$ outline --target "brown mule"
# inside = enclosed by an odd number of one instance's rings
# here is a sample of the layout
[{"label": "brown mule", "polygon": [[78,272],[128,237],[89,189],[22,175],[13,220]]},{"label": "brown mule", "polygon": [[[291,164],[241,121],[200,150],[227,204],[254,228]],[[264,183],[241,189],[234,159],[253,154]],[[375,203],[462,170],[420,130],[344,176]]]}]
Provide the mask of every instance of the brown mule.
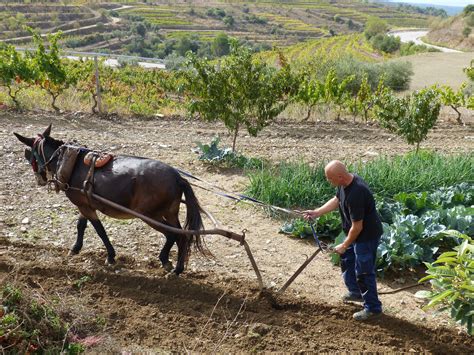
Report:
[{"label": "brown mule", "polygon": [[[200,205],[188,181],[182,177],[176,169],[160,161],[133,156],[117,155],[108,161],[103,167],[95,170],[93,188],[94,193],[134,211],[173,227],[182,229],[178,216],[183,193],[187,209],[187,214],[184,228],[188,230],[199,230],[203,228]],[[86,195],[77,190],[82,188],[90,168],[84,164],[84,157],[90,150],[81,148],[69,180],[69,186],[74,187],[65,191],[67,197],[79,210],[80,216],[77,223],[77,240],[71,250],[72,255],[79,253],[83,245],[84,232],[87,225],[87,221],[91,222],[106,248],[108,253],[107,262],[112,265],[115,261],[115,251],[96,212],[97,210],[108,216],[121,219],[127,219],[135,217],[103,204],[95,200],[89,200]],[[15,133],[16,137],[23,143],[28,146],[25,150],[25,157],[31,164],[39,185],[46,185],[49,178],[55,174],[58,167],[58,152],[65,143],[50,137],[51,124],[47,129],[35,138],[27,138]],[[174,234],[151,226],[165,235],[166,242],[160,253],[159,258],[164,268],[171,272],[172,265],[169,259],[169,252],[176,241],[178,248],[178,255],[176,267],[173,271],[178,275],[184,271],[184,266],[191,253],[192,242],[201,253],[207,254],[198,235],[187,236]]]}]

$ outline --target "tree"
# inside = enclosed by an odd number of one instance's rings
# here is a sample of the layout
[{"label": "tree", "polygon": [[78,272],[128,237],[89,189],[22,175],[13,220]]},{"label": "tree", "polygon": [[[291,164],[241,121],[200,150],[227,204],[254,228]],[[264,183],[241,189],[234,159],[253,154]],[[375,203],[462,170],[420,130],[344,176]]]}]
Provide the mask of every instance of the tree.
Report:
[{"label": "tree", "polygon": [[61,60],[59,52],[59,48],[58,41],[61,36],[61,32],[56,34],[48,35],[47,39],[49,43],[49,53],[46,49],[43,38],[37,33],[30,29],[35,44],[37,48],[33,58],[32,57],[33,65],[37,70],[36,84],[46,91],[51,97],[51,107],[57,112],[61,111],[56,105],[56,98],[72,85],[77,84],[79,67],[78,63],[71,62],[71,64],[66,66],[67,60]]},{"label": "tree", "polygon": [[182,56],[185,56],[188,51],[190,51],[194,53],[198,50],[199,46],[197,42],[188,35],[183,35],[178,41],[176,45],[175,49],[178,54]]},{"label": "tree", "polygon": [[459,110],[460,107],[465,107],[467,102],[467,98],[466,91],[467,83],[463,83],[457,91],[454,91],[451,87],[447,86],[442,87],[439,91],[442,102],[444,105],[449,106],[457,113],[456,119],[459,124],[463,125],[464,123],[461,118],[461,113]]},{"label": "tree", "polygon": [[0,44],[0,85],[5,86],[7,89],[8,94],[14,103],[16,109],[20,107],[17,97],[20,91],[30,86],[34,81],[35,72],[33,68],[30,55],[27,52],[24,56],[16,50],[13,45]]},{"label": "tree", "polygon": [[363,77],[357,93],[349,103],[349,109],[354,114],[354,120],[358,113],[362,111],[365,123],[369,123],[368,122],[369,111],[373,109],[374,105],[379,94],[383,91],[384,87],[384,80],[383,75],[380,79],[377,87],[374,93],[369,81],[367,73]]},{"label": "tree", "polygon": [[370,17],[365,24],[365,28],[364,33],[367,39],[370,39],[378,34],[384,34],[387,32],[388,28],[388,24],[383,20],[377,17]]},{"label": "tree", "polygon": [[231,40],[231,46],[230,55],[217,64],[190,54],[188,61],[189,70],[184,73],[186,83],[185,88],[188,100],[188,110],[191,115],[199,114],[203,120],[212,121],[221,120],[233,136],[232,150],[235,151],[237,136],[243,125],[251,135],[255,136],[279,114],[285,109],[289,101],[288,97],[294,89],[294,80],[288,63],[283,60],[281,69],[274,68],[263,62],[255,61],[249,48],[239,46],[237,40]]},{"label": "tree", "polygon": [[324,102],[329,105],[334,105],[337,107],[336,116],[336,120],[340,120],[340,117],[342,112],[346,106],[347,101],[350,96],[349,92],[346,89],[349,83],[355,79],[355,75],[351,75],[346,77],[340,81],[337,77],[336,71],[332,67],[326,76],[324,83],[324,90],[322,94]]},{"label": "tree", "polygon": [[298,81],[300,82],[295,98],[295,101],[303,104],[307,105],[307,115],[303,120],[308,120],[314,107],[318,105],[322,102],[324,91],[324,84],[316,78],[312,78],[307,72],[303,72],[300,76]]},{"label": "tree", "polygon": [[219,33],[214,39],[211,45],[211,50],[213,55],[217,57],[220,57],[228,54],[230,49],[230,45],[229,38],[226,33]]},{"label": "tree", "polygon": [[133,31],[139,35],[143,38],[146,36],[147,29],[143,22],[138,22],[134,27]]},{"label": "tree", "polygon": [[469,4],[471,5],[467,5],[463,10],[463,12],[464,16],[468,15],[472,13],[474,13],[474,4]]},{"label": "tree", "polygon": [[[76,85],[77,89],[83,92],[91,97],[93,101],[93,105],[91,108],[92,113],[97,114],[98,112],[98,107],[97,86],[96,81],[95,64],[93,60],[87,60],[74,63],[72,70],[77,70],[78,81]],[[98,61],[98,72],[104,72],[103,61]]]},{"label": "tree", "polygon": [[390,90],[384,89],[377,99],[376,115],[382,126],[402,137],[411,145],[416,143],[416,152],[418,152],[420,144],[426,138],[429,131],[435,124],[439,115],[441,104],[437,88],[427,88],[416,92],[402,98],[395,97]]}]

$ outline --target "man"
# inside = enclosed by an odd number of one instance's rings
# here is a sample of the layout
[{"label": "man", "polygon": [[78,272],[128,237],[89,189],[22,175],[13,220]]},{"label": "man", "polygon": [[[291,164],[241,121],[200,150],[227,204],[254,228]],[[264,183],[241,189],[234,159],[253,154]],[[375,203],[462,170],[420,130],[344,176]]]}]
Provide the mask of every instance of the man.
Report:
[{"label": "man", "polygon": [[381,303],[378,298],[375,272],[377,248],[383,231],[381,222],[376,210],[374,198],[366,183],[358,176],[349,172],[342,162],[335,160],[327,164],[325,168],[325,174],[328,181],[337,188],[336,196],[317,209],[304,211],[304,218],[313,219],[321,216],[338,208],[342,219],[342,226],[346,236],[345,240],[334,248],[341,257],[341,268],[344,281],[349,292],[343,296],[343,301],[363,302],[364,307],[362,311],[354,313],[353,318],[360,321],[366,320],[380,315],[382,311]]}]

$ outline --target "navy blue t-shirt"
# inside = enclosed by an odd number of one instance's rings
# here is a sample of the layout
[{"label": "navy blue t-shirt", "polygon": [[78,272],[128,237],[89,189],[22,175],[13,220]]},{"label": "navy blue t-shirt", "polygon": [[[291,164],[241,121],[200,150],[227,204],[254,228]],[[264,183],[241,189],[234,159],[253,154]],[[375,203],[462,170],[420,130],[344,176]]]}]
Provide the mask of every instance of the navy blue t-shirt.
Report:
[{"label": "navy blue t-shirt", "polygon": [[363,229],[355,241],[366,241],[378,238],[383,234],[383,230],[381,222],[377,212],[373,195],[369,188],[363,179],[354,173],[353,181],[346,187],[338,186],[336,195],[339,200],[339,211],[341,215],[343,229],[346,234],[348,233],[352,225],[352,220],[356,221],[363,220]]}]

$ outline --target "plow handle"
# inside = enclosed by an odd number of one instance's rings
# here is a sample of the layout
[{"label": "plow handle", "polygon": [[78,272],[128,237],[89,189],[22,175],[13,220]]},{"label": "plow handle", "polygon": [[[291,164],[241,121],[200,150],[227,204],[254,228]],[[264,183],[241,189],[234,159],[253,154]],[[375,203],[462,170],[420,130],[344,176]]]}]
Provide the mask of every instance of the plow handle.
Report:
[{"label": "plow handle", "polygon": [[306,260],[297,270],[290,278],[280,289],[277,293],[278,295],[283,293],[291,284],[296,278],[306,267],[317,255],[321,250],[322,249],[317,249],[310,257],[306,259]]}]

